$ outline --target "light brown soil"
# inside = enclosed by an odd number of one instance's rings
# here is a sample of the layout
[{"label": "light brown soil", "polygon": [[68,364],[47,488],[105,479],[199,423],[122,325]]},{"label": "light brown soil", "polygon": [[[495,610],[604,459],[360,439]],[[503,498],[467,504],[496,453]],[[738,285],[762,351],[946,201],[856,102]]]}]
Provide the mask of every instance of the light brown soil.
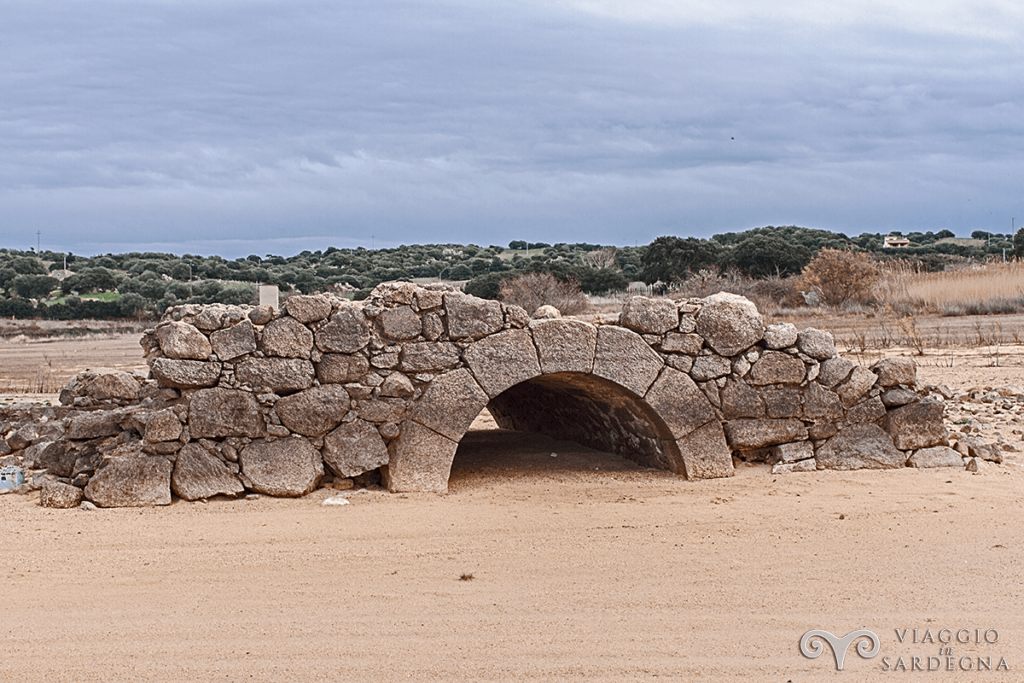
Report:
[{"label": "light brown soil", "polygon": [[[636,680],[741,681],[903,680],[908,674],[883,672],[883,659],[937,657],[940,644],[899,643],[895,629],[971,629],[998,629],[998,644],[951,644],[954,656],[1006,658],[1010,672],[923,674],[912,679],[1019,681],[1024,675],[1024,531],[1022,455],[975,475],[960,470],[824,472],[773,477],[766,466],[741,467],[734,478],[691,482],[566,442],[493,430],[468,434],[456,457],[448,495],[353,492],[348,506],[323,507],[327,489],[302,499],[219,500],[154,509],[54,510],[39,508],[35,496],[0,497],[1,681],[225,680],[380,681]],[[1019,352],[1013,365],[987,369],[983,353],[956,359],[952,370],[925,362],[920,377],[963,390],[973,385],[1024,385]],[[837,674],[828,645],[820,659],[805,659],[797,647],[802,633],[819,628],[840,636],[864,627],[879,634],[882,653],[866,660],[849,647],[843,672]]]}]

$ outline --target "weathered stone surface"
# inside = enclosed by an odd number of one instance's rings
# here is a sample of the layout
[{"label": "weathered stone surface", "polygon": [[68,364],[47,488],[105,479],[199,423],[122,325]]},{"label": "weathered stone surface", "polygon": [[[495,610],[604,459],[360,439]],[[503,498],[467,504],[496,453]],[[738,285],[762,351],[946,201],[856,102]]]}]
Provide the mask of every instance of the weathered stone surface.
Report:
[{"label": "weathered stone surface", "polygon": [[733,450],[752,450],[774,445],[807,439],[807,429],[800,420],[792,419],[737,419],[726,422],[724,426],[728,443]]},{"label": "weathered stone surface", "polygon": [[665,422],[675,439],[681,439],[698,428],[712,421],[717,422],[715,412],[706,397],[688,376],[672,368],[665,367],[644,397],[647,403]]},{"label": "weathered stone surface", "polygon": [[224,388],[212,388],[197,391],[191,399],[189,413],[189,429],[192,438],[219,438],[233,436],[259,438],[266,435],[266,425],[256,398],[252,393]]},{"label": "weathered stone surface", "polygon": [[679,313],[674,301],[667,299],[655,299],[639,296],[630,299],[623,305],[619,321],[622,326],[643,334],[662,334],[678,327],[679,321]]},{"label": "weathered stone surface", "polygon": [[803,472],[811,472],[817,470],[816,462],[813,458],[796,462],[786,463],[779,462],[772,467],[771,474],[787,474]]},{"label": "weathered stone surface", "polygon": [[303,437],[292,436],[274,441],[256,440],[245,446],[239,454],[239,461],[242,472],[251,484],[252,490],[269,495],[285,497],[295,497],[305,495],[313,491],[324,473],[323,463],[320,453]]},{"label": "weathered stone surface", "polygon": [[821,330],[813,328],[807,328],[799,333],[797,341],[797,347],[800,351],[814,359],[822,361],[835,357],[837,355],[833,337],[831,333]]},{"label": "weathered stone surface", "polygon": [[446,311],[449,336],[452,340],[465,339],[478,339],[497,332],[503,328],[504,318],[499,302],[480,299],[460,293],[445,293],[444,298],[444,306]]},{"label": "weathered stone surface", "polygon": [[448,342],[417,342],[403,345],[398,366],[401,371],[414,373],[443,371],[453,368],[460,363],[460,350],[455,344]]},{"label": "weathered stone surface", "polygon": [[422,324],[419,317],[410,306],[398,306],[400,307],[385,310],[378,316],[377,320],[380,325],[380,331],[382,336],[387,339],[398,340],[407,340],[416,338],[421,334]]},{"label": "weathered stone surface", "polygon": [[83,498],[83,491],[78,487],[58,481],[47,480],[43,482],[40,494],[40,505],[44,507],[55,508],[73,508],[78,506],[81,502]]},{"label": "weathered stone surface", "polygon": [[847,380],[838,386],[836,390],[844,405],[848,407],[851,406],[861,399],[875,384],[877,377],[869,370],[861,366],[856,366]]},{"label": "weathered stone surface", "polygon": [[404,375],[400,373],[392,373],[385,379],[380,388],[380,396],[385,397],[392,397],[409,398],[413,397],[415,390],[411,381]]},{"label": "weathered stone surface", "polygon": [[707,381],[728,375],[732,372],[732,365],[730,360],[721,356],[715,355],[698,356],[694,361],[690,371],[691,377],[695,380],[701,382]]},{"label": "weathered stone surface", "polygon": [[378,430],[373,424],[358,419],[340,426],[325,437],[322,451],[324,462],[334,474],[344,477],[353,477],[388,464],[389,460],[388,450]]},{"label": "weathered stone surface", "polygon": [[798,337],[798,329],[791,323],[779,323],[767,326],[763,338],[766,348],[774,350],[782,349],[796,344]]},{"label": "weathered stone surface", "polygon": [[916,373],[917,363],[912,359],[895,357],[878,360],[870,369],[878,376],[878,385],[882,387],[889,387],[897,385],[916,386]]},{"label": "weathered stone surface", "polygon": [[662,359],[637,333],[622,328],[610,326],[603,326],[598,329],[593,374],[614,382],[640,396],[644,396],[665,365]]},{"label": "weathered stone surface", "polygon": [[172,409],[164,409],[151,414],[146,422],[144,437],[146,441],[151,443],[173,441],[179,440],[182,430],[182,424]]},{"label": "weathered stone surface", "polygon": [[541,370],[544,374],[567,372],[590,373],[593,367],[597,338],[597,328],[590,324],[581,321],[568,319],[554,319],[552,320],[539,320],[532,323],[530,327],[538,353]]},{"label": "weathered stone surface", "polygon": [[701,335],[709,346],[722,356],[733,356],[760,341],[765,330],[763,319],[753,303],[743,297],[723,292],[708,297],[703,300],[703,307],[696,317],[696,332]]},{"label": "weathered stone surface", "polygon": [[185,500],[195,500],[206,499],[218,495],[238,495],[244,491],[244,487],[236,474],[224,462],[196,443],[185,444],[178,453],[171,477],[171,488],[176,495]]},{"label": "weathered stone surface", "polygon": [[818,469],[852,470],[861,469],[887,469],[903,467],[907,456],[896,448],[888,434],[874,423],[863,423],[849,426],[830,438],[818,449],[815,457]]},{"label": "weathered stone surface", "polygon": [[517,329],[526,328],[530,323],[531,319],[529,314],[520,306],[513,304],[508,304],[502,303],[502,309],[505,316],[506,326],[510,328]]},{"label": "weathered stone surface", "polygon": [[424,289],[418,289],[415,293],[415,298],[418,306],[421,311],[425,311],[440,308],[443,304],[443,291]]},{"label": "weathered stone surface", "polygon": [[212,386],[217,383],[223,365],[218,362],[208,362],[192,360],[175,360],[164,358],[158,358],[152,361],[150,369],[152,375],[161,385],[181,389],[198,388]]},{"label": "weathered stone surface", "polygon": [[984,460],[977,458],[970,458],[965,466],[965,470],[972,473],[978,473],[983,472],[986,468]]},{"label": "weathered stone surface", "polygon": [[435,311],[422,316],[421,320],[422,326],[422,336],[426,339],[432,341],[438,340],[444,333],[444,324],[440,316]]},{"label": "weathered stone surface", "polygon": [[265,355],[286,358],[295,358],[308,359],[313,346],[313,333],[304,325],[293,318],[285,316],[277,319],[264,327],[260,346]]},{"label": "weathered stone surface", "polygon": [[948,445],[948,434],[943,422],[943,405],[936,401],[920,401],[891,410],[886,414],[883,425],[892,438],[894,445],[901,450],[913,450],[942,445]]},{"label": "weathered stone surface", "polygon": [[399,423],[405,418],[408,406],[408,401],[404,399],[388,398],[381,398],[377,399],[366,399],[358,401],[357,413],[360,418],[375,423],[384,423],[388,422]]},{"label": "weathered stone surface", "polygon": [[540,320],[561,318],[561,313],[557,308],[551,305],[542,305],[535,310],[531,318]]},{"label": "weathered stone surface", "polygon": [[156,328],[155,334],[163,355],[172,359],[185,359],[204,360],[211,354],[212,348],[208,339],[199,329],[186,323],[174,321],[163,323]]},{"label": "weathered stone surface", "polygon": [[700,351],[704,342],[703,338],[696,334],[684,334],[676,332],[671,332],[666,334],[660,346],[661,351],[669,353],[680,353],[692,356],[696,356]]},{"label": "weathered stone surface", "polygon": [[405,425],[400,436],[392,442],[390,449],[391,453],[386,471],[385,482],[390,492],[447,492],[451,464],[458,446],[457,442],[447,438],[412,420]]},{"label": "weathered stone surface", "polygon": [[830,390],[849,376],[854,366],[851,360],[839,357],[827,360],[821,363],[817,382]]},{"label": "weathered stone surface", "polygon": [[[813,458],[814,452],[812,444],[808,441],[796,442],[776,445],[771,448],[771,462],[792,463]],[[816,465],[812,460],[809,469],[815,469]]]},{"label": "weathered stone surface", "polygon": [[117,434],[119,430],[119,420],[122,414],[118,411],[98,411],[79,415],[70,420],[66,434],[66,438],[74,440],[80,440],[98,438]]},{"label": "weathered stone surface", "polygon": [[33,468],[44,469],[57,476],[69,477],[74,474],[74,469],[78,455],[77,450],[61,440],[51,442],[43,442],[31,445],[22,452],[25,463],[34,462]]},{"label": "weathered stone surface", "polygon": [[264,389],[276,392],[281,391],[294,391],[308,388],[313,385],[314,371],[312,363],[308,360],[293,358],[249,358],[236,365],[235,372],[238,381],[258,389]]},{"label": "weathered stone surface", "polygon": [[880,395],[881,400],[886,407],[897,407],[919,401],[922,397],[914,391],[897,387],[886,390]]},{"label": "weathered stone surface", "polygon": [[804,417],[813,420],[835,420],[843,415],[843,406],[838,394],[823,387],[815,382],[809,382],[805,396]]},{"label": "weathered stone surface", "polygon": [[220,361],[231,361],[256,350],[256,345],[253,324],[248,318],[229,328],[212,332],[210,338],[213,351]]},{"label": "weathered stone surface", "polygon": [[799,387],[791,385],[781,385],[779,386],[767,386],[762,389],[762,396],[765,404],[767,417],[772,418],[778,418],[801,417],[803,410],[803,393]]},{"label": "weathered stone surface", "polygon": [[865,399],[848,409],[844,422],[850,424],[865,422],[874,422],[886,415],[886,409],[878,396]]},{"label": "weathered stone surface", "polygon": [[324,353],[354,353],[362,349],[368,344],[370,337],[369,325],[361,306],[354,304],[347,304],[342,306],[330,316],[330,321],[316,332],[314,336],[316,347]]},{"label": "weathered stone surface", "polygon": [[264,325],[272,320],[275,312],[273,307],[269,305],[261,305],[253,308],[249,313],[248,317],[251,322],[256,325]]},{"label": "weathered stone surface", "polygon": [[462,368],[445,374],[432,381],[413,409],[412,418],[418,422],[454,441],[459,441],[476,417],[487,404],[489,397],[480,387],[469,371]]},{"label": "weathered stone surface", "polygon": [[959,436],[955,448],[963,457],[967,457],[999,463],[1002,463],[1002,454],[997,446],[993,444],[986,444],[979,437]]},{"label": "weathered stone surface", "polygon": [[314,387],[280,399],[275,405],[275,410],[282,424],[293,432],[312,437],[322,436],[338,425],[349,411],[350,397],[342,386],[335,384],[329,384]]},{"label": "weathered stone surface", "polygon": [[85,497],[94,504],[100,507],[137,507],[167,505],[171,503],[170,483],[172,467],[172,462],[161,456],[146,456],[139,455],[112,458],[92,477],[85,489]]},{"label": "weathered stone surface", "polygon": [[478,341],[466,350],[463,357],[482,389],[492,398],[510,387],[537,376],[541,374],[537,353],[530,334],[528,330],[507,330]]},{"label": "weathered stone surface", "polygon": [[715,420],[694,430],[675,442],[684,462],[687,479],[702,479],[728,477],[735,475],[730,450],[725,438],[721,423]]},{"label": "weathered stone surface", "polygon": [[907,461],[907,466],[918,468],[951,467],[964,467],[962,456],[958,452],[947,446],[937,446],[916,450],[913,454]]},{"label": "weathered stone surface", "polygon": [[806,368],[802,361],[790,355],[776,351],[766,351],[757,362],[753,363],[750,372],[750,382],[756,385],[779,384],[799,384],[805,379]]},{"label": "weathered stone surface", "polygon": [[320,360],[316,365],[316,375],[321,384],[327,384],[331,383],[342,384],[362,381],[366,376],[369,370],[369,362],[364,356],[358,355],[330,354],[323,354]]},{"label": "weathered stone surface", "polygon": [[811,424],[808,428],[808,438],[815,441],[826,439],[832,436],[838,432],[838,427],[834,422],[828,421],[822,421]]},{"label": "weathered stone surface", "polygon": [[729,420],[740,418],[765,418],[765,406],[760,394],[744,382],[729,379],[726,384],[720,391],[721,408],[724,419]]},{"label": "weathered stone surface", "polygon": [[138,381],[130,374],[124,371],[101,368],[79,375],[80,379],[78,383],[80,393],[98,401],[121,400],[134,400],[139,398],[141,387]]},{"label": "weathered stone surface", "polygon": [[301,323],[306,324],[322,320],[328,317],[332,310],[332,303],[327,297],[315,295],[293,295],[285,302],[284,307],[287,314]]}]

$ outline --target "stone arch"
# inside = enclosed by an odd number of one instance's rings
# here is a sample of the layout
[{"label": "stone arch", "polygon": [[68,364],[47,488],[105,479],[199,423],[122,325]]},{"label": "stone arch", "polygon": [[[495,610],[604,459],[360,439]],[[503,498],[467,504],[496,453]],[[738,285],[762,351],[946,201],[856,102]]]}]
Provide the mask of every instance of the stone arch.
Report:
[{"label": "stone arch", "polygon": [[[564,436],[579,435],[579,430],[565,430],[574,415],[599,433],[587,445],[613,450],[644,464],[657,466],[695,478],[732,475],[732,461],[720,420],[705,396],[688,375],[665,364],[663,358],[637,333],[619,326],[596,326],[578,320],[558,319],[531,322],[526,328],[505,330],[468,344],[463,354],[465,366],[438,376],[412,405],[399,437],[392,442],[386,480],[391,491],[445,491],[452,462],[459,442],[477,415],[490,404],[500,425]],[[569,406],[566,410],[539,412],[559,403]]]}]

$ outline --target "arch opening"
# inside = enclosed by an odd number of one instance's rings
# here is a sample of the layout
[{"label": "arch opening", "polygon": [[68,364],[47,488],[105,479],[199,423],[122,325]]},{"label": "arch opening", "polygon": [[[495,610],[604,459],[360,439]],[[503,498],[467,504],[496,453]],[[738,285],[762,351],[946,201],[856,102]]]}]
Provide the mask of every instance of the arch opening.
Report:
[{"label": "arch opening", "polygon": [[490,400],[486,406],[499,427],[503,429],[543,434],[554,439],[572,441],[596,450],[617,454],[642,466],[668,470],[675,473],[685,473],[683,462],[668,426],[643,399],[615,383],[591,374],[565,372],[539,376],[512,386]]}]

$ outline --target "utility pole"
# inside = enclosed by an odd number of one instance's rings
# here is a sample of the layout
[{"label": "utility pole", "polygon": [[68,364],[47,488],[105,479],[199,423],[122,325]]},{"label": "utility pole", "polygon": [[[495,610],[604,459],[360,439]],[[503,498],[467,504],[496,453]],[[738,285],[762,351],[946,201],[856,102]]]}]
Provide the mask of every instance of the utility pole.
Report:
[{"label": "utility pole", "polygon": [[40,251],[40,249],[41,231],[37,231],[37,256]]}]

